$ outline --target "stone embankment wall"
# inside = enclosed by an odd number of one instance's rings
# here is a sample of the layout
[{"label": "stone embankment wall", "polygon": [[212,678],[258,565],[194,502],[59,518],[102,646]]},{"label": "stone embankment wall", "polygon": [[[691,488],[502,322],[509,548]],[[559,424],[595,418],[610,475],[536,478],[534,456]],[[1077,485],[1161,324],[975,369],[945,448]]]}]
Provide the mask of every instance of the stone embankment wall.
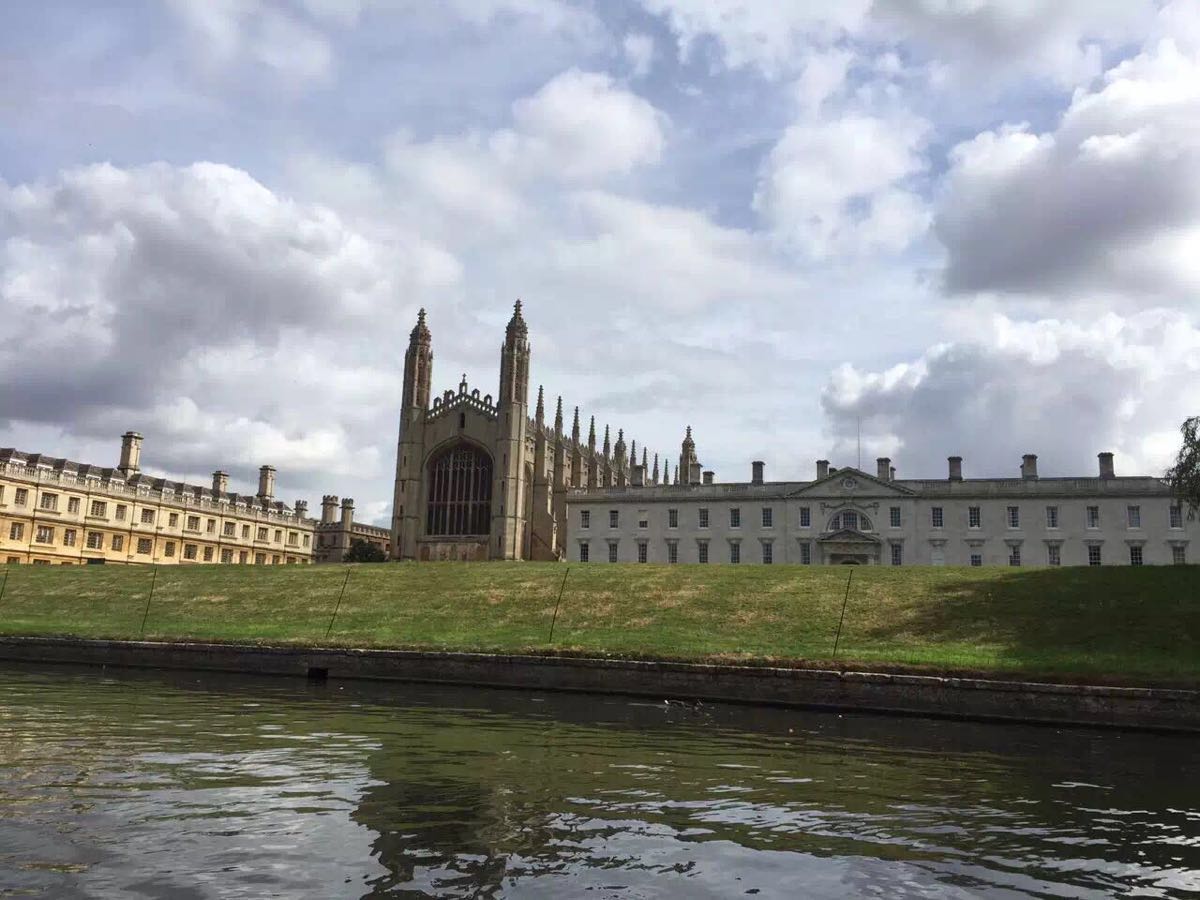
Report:
[{"label": "stone embankment wall", "polygon": [[207,670],[259,674],[388,680],[648,696],[660,699],[702,700],[957,718],[1200,732],[1200,691],[1153,688],[1131,688],[831,670],[541,656],[387,650],[321,649],[243,645],[41,638],[0,638],[0,660],[150,668]]}]

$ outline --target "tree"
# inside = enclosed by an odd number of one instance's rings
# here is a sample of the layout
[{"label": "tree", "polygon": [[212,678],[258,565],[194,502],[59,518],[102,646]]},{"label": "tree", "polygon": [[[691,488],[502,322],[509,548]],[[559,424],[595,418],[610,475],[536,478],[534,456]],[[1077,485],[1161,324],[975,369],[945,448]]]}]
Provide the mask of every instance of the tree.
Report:
[{"label": "tree", "polygon": [[349,550],[344,556],[343,562],[354,563],[378,563],[385,562],[387,558],[385,552],[376,545],[361,539],[353,539]]},{"label": "tree", "polygon": [[1175,465],[1168,470],[1165,477],[1169,483],[1173,495],[1182,503],[1186,503],[1191,511],[1200,510],[1200,416],[1194,416],[1185,420],[1180,428],[1182,443]]}]

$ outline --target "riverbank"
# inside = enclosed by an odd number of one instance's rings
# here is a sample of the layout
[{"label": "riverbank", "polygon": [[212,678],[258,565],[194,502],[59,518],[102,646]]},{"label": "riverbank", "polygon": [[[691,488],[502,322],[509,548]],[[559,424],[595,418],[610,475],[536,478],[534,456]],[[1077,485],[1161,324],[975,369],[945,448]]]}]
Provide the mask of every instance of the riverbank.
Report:
[{"label": "riverbank", "polygon": [[971,720],[1114,727],[1200,734],[1200,691],[1063,684],[841,670],[524,655],[210,644],[183,642],[115,641],[44,638],[0,638],[0,661],[223,672],[330,679],[360,679],[651,697],[657,702],[731,702],[813,709],[866,712]]},{"label": "riverbank", "polygon": [[660,661],[902,672],[1117,685],[1192,687],[1200,684],[1200,567],[1024,569],[918,568],[861,568],[840,568],[765,566],[677,566],[444,563],[440,564],[307,567],[178,566],[174,567],[5,567],[0,613],[0,635],[395,649]]}]

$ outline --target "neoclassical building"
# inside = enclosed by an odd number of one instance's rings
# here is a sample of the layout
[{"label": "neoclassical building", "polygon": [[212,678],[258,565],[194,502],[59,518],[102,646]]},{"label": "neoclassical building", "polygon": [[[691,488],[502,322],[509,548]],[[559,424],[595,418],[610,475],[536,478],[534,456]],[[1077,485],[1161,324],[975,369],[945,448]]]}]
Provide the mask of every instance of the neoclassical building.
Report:
[{"label": "neoclassical building", "polygon": [[889,459],[880,458],[873,473],[818,460],[812,481],[767,482],[762,462],[752,463],[750,480],[719,484],[700,462],[690,427],[686,431],[672,477],[670,463],[626,443],[623,431],[612,445],[607,426],[598,448],[594,417],[585,443],[576,406],[570,434],[564,430],[562,399],[558,398],[553,424],[547,424],[543,392],[539,389],[533,417],[528,414],[530,342],[518,301],[501,346],[499,392],[494,396],[469,387],[465,375],[456,389],[432,395],[432,339],[423,309],[411,334],[405,362],[391,537],[393,559],[566,559],[580,562],[1018,566],[1178,564],[1195,561],[1200,531],[1195,516],[1175,502],[1160,477],[1115,475],[1112,453],[1101,453],[1093,476],[1039,478],[1036,454],[1025,455],[1016,478],[965,478],[961,457],[949,456],[946,479],[899,479]]}]

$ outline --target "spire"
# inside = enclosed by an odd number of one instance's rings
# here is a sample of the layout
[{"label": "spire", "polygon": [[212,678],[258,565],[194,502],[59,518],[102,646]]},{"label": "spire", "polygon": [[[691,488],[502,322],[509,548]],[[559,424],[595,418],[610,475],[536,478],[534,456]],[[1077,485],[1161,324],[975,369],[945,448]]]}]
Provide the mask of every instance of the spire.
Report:
[{"label": "spire", "polygon": [[637,453],[636,440],[631,442],[631,449],[629,467],[631,472],[637,465]]},{"label": "spire", "polygon": [[685,438],[683,442],[684,448],[690,448],[694,449],[695,445],[692,435],[692,429],[689,424],[686,428]]},{"label": "spire", "polygon": [[574,413],[572,429],[572,439],[575,444],[579,445],[581,436],[580,423],[579,408],[577,405],[574,409]]},{"label": "spire", "polygon": [[513,314],[508,324],[506,332],[506,337],[509,343],[513,343],[517,339],[526,339],[528,334],[528,329],[522,314],[522,305],[520,299],[517,299],[514,305],[514,309]]},{"label": "spire", "polygon": [[649,473],[648,458],[648,453],[647,449],[643,446],[642,459],[641,464],[642,464],[644,472]]},{"label": "spire", "polygon": [[431,335],[426,323],[426,310],[422,307],[419,311],[416,325],[415,325],[410,334],[410,342],[414,343],[421,342],[429,343]]},{"label": "spire", "polygon": [[658,484],[660,475],[659,460],[659,454],[656,452],[654,459],[652,475],[652,481],[654,484]]},{"label": "spire", "polygon": [[459,394],[466,394],[468,390],[468,384],[467,377],[466,373],[463,372],[459,387]]},{"label": "spire", "polygon": [[555,435],[561,437],[563,433],[563,428],[564,424],[563,417],[563,405],[561,395],[559,395],[557,399],[555,422],[554,429]]},{"label": "spire", "polygon": [[535,419],[541,425],[544,421],[545,412],[544,405],[544,388],[540,384],[538,394],[535,413]]},{"label": "spire", "polygon": [[588,442],[590,448],[594,451],[596,443],[595,418],[593,414],[590,419]]},{"label": "spire", "polygon": [[602,444],[604,458],[608,459],[611,455],[610,429],[606,423],[604,434],[603,445]]},{"label": "spire", "polygon": [[663,485],[670,485],[670,476],[669,461],[664,458],[663,465]]}]

